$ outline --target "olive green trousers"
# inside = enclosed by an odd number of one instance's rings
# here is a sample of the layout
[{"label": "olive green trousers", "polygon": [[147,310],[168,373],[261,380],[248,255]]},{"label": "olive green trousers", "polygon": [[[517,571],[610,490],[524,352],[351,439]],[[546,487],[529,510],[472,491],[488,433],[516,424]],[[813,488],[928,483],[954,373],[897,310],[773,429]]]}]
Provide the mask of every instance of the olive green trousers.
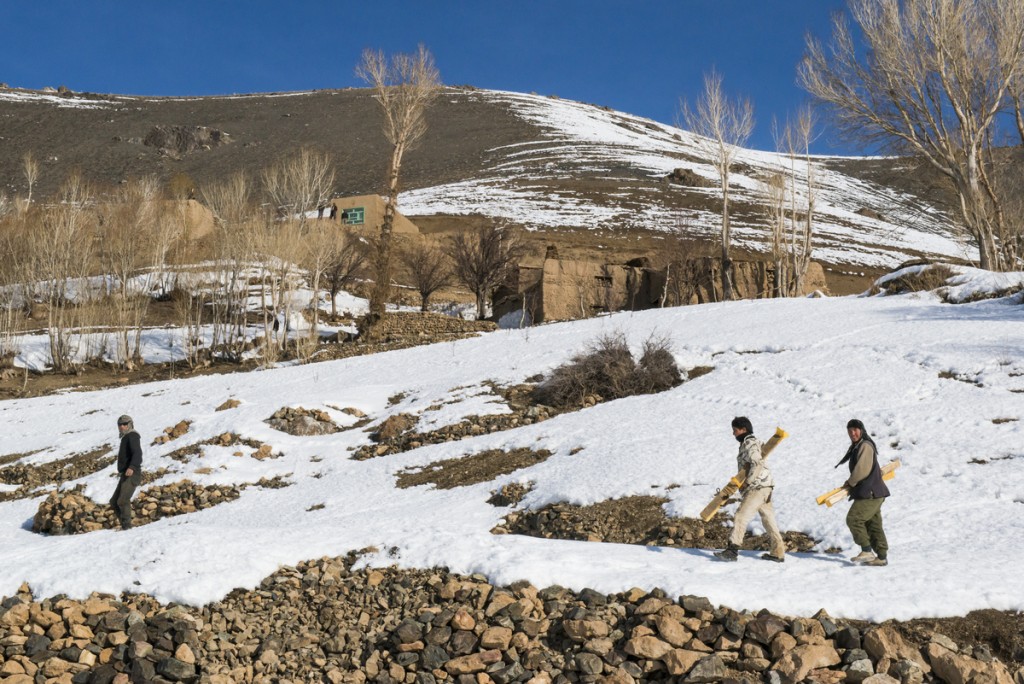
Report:
[{"label": "olive green trousers", "polygon": [[870,547],[879,558],[885,558],[888,550],[888,543],[884,532],[881,511],[885,498],[876,498],[872,499],[858,499],[853,502],[846,518],[846,523],[852,534],[855,543],[862,547]]}]

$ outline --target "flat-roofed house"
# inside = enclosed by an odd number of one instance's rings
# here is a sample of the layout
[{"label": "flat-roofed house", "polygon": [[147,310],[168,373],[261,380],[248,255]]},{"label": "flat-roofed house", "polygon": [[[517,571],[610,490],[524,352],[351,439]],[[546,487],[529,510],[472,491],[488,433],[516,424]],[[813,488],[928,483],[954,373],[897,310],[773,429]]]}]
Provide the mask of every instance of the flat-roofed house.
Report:
[{"label": "flat-roofed house", "polygon": [[[377,229],[383,224],[385,209],[385,201],[383,197],[373,194],[330,199],[326,208],[324,218],[337,221],[343,225],[359,229]],[[402,214],[396,210],[393,226],[394,233],[409,234],[420,234],[418,227]]]}]

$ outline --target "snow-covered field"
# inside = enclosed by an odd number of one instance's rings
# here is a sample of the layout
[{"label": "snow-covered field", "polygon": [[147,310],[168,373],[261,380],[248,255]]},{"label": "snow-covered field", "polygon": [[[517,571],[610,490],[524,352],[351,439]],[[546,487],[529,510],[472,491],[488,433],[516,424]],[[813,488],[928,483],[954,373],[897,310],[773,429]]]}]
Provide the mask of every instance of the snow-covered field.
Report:
[{"label": "snow-covered field", "polygon": [[[2,402],[3,455],[43,450],[21,460],[35,464],[116,442],[115,417],[130,412],[143,436],[146,469],[169,468],[159,485],[187,477],[199,483],[240,483],[280,475],[294,484],[282,489],[247,488],[237,501],[133,529],[44,538],[29,531],[39,499],[0,503],[0,595],[10,595],[26,580],[37,594],[139,591],[194,605],[219,598],[235,587],[252,587],[282,564],[374,546],[382,550],[366,562],[484,573],[497,583],[521,580],[608,592],[659,585],[671,594],[697,594],[736,608],[767,608],[784,614],[809,614],[823,607],[836,616],[873,619],[962,614],[977,608],[1024,610],[1024,592],[1018,575],[1024,555],[1024,307],[1017,297],[953,306],[926,295],[750,301],[621,314],[325,363]],[[803,531],[846,554],[792,554],[784,565],[760,562],[749,552],[734,564],[713,561],[710,551],[551,540],[489,533],[508,510],[487,504],[490,492],[511,481],[536,484],[521,506],[538,507],[557,500],[585,504],[628,495],[663,495],[671,515],[695,516],[735,471],[736,444],[728,430],[731,417],[748,415],[763,438],[780,425],[791,433],[770,458],[776,478],[776,510],[782,529]],[[681,366],[713,365],[714,371],[665,393],[609,402],[530,426],[363,461],[348,458],[380,420],[400,412],[417,413],[424,428],[448,424],[470,413],[505,411],[484,382],[514,383],[559,365],[603,333],[621,331],[638,348],[650,334],[668,335]],[[862,568],[844,562],[854,546],[844,525],[845,504],[829,509],[815,505],[815,496],[841,483],[845,473],[832,469],[847,447],[845,423],[860,417],[881,447],[881,459],[903,461],[883,511],[891,547],[888,568]],[[394,487],[399,471],[490,448],[541,447],[554,453],[548,460],[490,482],[447,490]],[[293,437],[263,422],[284,405],[326,410],[343,427],[356,420],[339,409],[357,407],[375,420],[370,426],[318,437]],[[166,458],[169,451],[228,431],[271,444],[283,457],[261,461],[232,455],[233,448],[210,446],[188,464]],[[115,486],[109,469],[83,479],[90,497],[105,502]],[[193,422],[188,434],[166,445],[148,446],[152,438],[184,418]],[[214,409],[231,397],[241,406],[220,412]]]},{"label": "snow-covered field", "polygon": [[[720,229],[720,214],[713,211],[672,206],[670,193],[652,182],[660,182],[676,168],[683,167],[713,182],[710,188],[684,190],[719,198],[718,179],[699,137],[660,122],[580,102],[513,92],[475,90],[471,92],[448,91],[446,96],[455,99],[476,99],[499,104],[544,131],[540,140],[491,149],[490,167],[485,176],[401,193],[400,208],[405,215],[478,214],[511,220],[531,228],[573,227],[584,229],[671,231],[677,229],[712,240]],[[906,260],[908,251],[940,257],[971,258],[974,251],[955,239],[949,218],[915,198],[886,187],[856,179],[827,167],[825,156],[812,159],[817,186],[815,258],[829,262],[890,268]],[[731,179],[734,202],[765,206],[765,179],[793,166],[802,179],[806,163],[771,152],[740,150]],[[764,216],[733,216],[734,244],[765,253],[769,237]],[[577,181],[584,172],[617,182],[628,193],[584,193],[558,188],[560,183]],[[856,213],[865,210],[882,218],[873,218]]]}]

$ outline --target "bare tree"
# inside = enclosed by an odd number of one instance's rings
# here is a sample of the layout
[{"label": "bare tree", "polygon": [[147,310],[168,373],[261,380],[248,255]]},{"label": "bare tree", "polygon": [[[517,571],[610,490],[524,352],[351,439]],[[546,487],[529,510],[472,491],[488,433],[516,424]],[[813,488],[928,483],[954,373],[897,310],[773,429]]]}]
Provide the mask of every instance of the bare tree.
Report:
[{"label": "bare tree", "polygon": [[255,213],[251,179],[245,174],[240,172],[202,189],[202,194],[215,218],[215,224],[212,238],[218,279],[210,296],[212,328],[211,351],[234,362],[240,360],[244,351],[244,333],[246,322],[246,302],[248,294],[246,271],[252,262],[256,247],[253,226]]},{"label": "bare tree", "polygon": [[28,193],[25,200],[25,206],[31,205],[34,186],[39,176],[39,166],[38,162],[34,157],[31,152],[26,152],[22,158],[23,166],[23,170],[28,187]]},{"label": "bare tree", "polygon": [[399,192],[399,176],[404,155],[421,140],[427,128],[424,112],[440,92],[440,77],[431,53],[421,44],[415,54],[396,54],[389,59],[380,51],[366,50],[355,73],[372,87],[384,117],[384,134],[392,149],[388,168],[387,191],[384,217],[373,260],[375,282],[370,299],[370,310],[365,323],[365,332],[368,339],[373,337],[384,314],[386,301],[390,290],[392,266],[392,233]]},{"label": "bare tree", "polygon": [[691,239],[687,237],[689,230],[688,221],[684,221],[674,227],[666,239],[664,247],[661,251],[661,256],[665,265],[665,282],[659,306],[680,306],[689,304],[696,293],[699,285],[699,262],[694,253],[694,246]]},{"label": "bare tree", "polygon": [[0,201],[0,372],[12,366],[14,359],[21,350],[21,335],[20,324],[26,309],[27,288],[25,283],[38,275],[29,273],[26,248],[31,244],[27,237],[28,212],[5,211]]},{"label": "bare tree", "polygon": [[[156,243],[162,242],[161,219],[162,207],[156,201],[159,189],[156,179],[144,178],[120,186],[110,201],[101,206],[100,238],[99,251],[101,268],[108,279],[108,295],[112,304],[117,342],[115,358],[120,367],[130,369],[141,360],[141,337],[143,320],[150,301],[150,281],[144,282],[141,293],[133,284],[133,279],[145,272],[151,280],[158,256],[161,260],[163,251]],[[111,291],[111,284],[116,285],[116,291]]]},{"label": "bare tree", "polygon": [[411,273],[412,283],[419,293],[421,298],[421,311],[426,313],[429,309],[429,299],[438,290],[449,285],[453,281],[454,275],[449,257],[433,244],[421,239],[414,242],[408,247],[400,252],[401,261]]},{"label": "bare tree", "polygon": [[320,152],[304,147],[294,154],[265,169],[261,175],[266,192],[280,217],[298,218],[300,224],[304,225],[307,213],[325,205],[334,191],[335,177],[334,165],[329,154]]},{"label": "bare tree", "polygon": [[[950,181],[957,192],[962,223],[978,248],[981,268],[998,270],[1009,267],[1015,255],[1007,253],[1008,243],[998,240],[999,200],[985,174],[986,150],[991,146],[998,115],[1007,109],[1024,67],[1024,1],[1011,0],[849,0],[849,11],[860,35],[855,39],[848,20],[839,14],[834,20],[828,51],[816,38],[807,37],[807,52],[798,72],[800,84],[834,112],[836,123],[846,136],[920,156]],[[864,45],[864,55],[858,54],[857,43]]]},{"label": "bare tree", "polygon": [[786,161],[788,166],[768,179],[765,189],[767,199],[766,212],[772,232],[771,249],[775,276],[773,291],[774,297],[797,296],[802,292],[813,249],[813,241],[817,192],[815,168],[810,156],[810,146],[815,137],[815,122],[813,113],[809,107],[801,108],[796,117],[780,130],[773,124],[776,147]]},{"label": "bare tree", "polygon": [[495,288],[507,280],[512,274],[526,250],[519,234],[510,225],[500,223],[475,230],[456,233],[448,252],[453,261],[455,276],[476,295],[477,319],[486,319],[486,305]]},{"label": "bare tree", "polygon": [[798,113],[796,119],[790,127],[790,153],[793,184],[794,189],[799,182],[797,176],[798,172],[797,157],[802,157],[803,173],[801,178],[803,195],[802,206],[802,218],[798,216],[795,191],[791,213],[793,229],[790,234],[789,253],[790,257],[789,270],[791,275],[789,295],[797,297],[802,293],[813,250],[813,241],[816,211],[817,187],[816,168],[811,160],[810,147],[815,137],[815,120],[811,107],[804,107]]},{"label": "bare tree", "polygon": [[93,194],[78,172],[73,172],[61,187],[57,201],[43,212],[38,227],[29,233],[33,240],[33,269],[43,280],[51,361],[55,370],[62,372],[73,371],[77,365],[82,337],[81,323],[86,304],[91,294],[86,278],[93,261],[93,244],[92,235],[96,222]]},{"label": "bare tree", "polygon": [[342,233],[333,222],[315,222],[307,224],[303,237],[303,250],[301,263],[307,270],[308,278],[313,294],[311,304],[313,312],[312,334],[316,336],[319,323],[319,311],[320,291],[327,278],[327,273],[335,264],[339,251],[343,249],[347,241]]},{"label": "bare tree", "polygon": [[780,171],[772,174],[764,183],[764,189],[766,200],[764,211],[771,233],[770,248],[774,273],[772,297],[784,297],[786,293],[786,285],[789,281],[786,244],[787,222],[787,199],[789,180],[784,172]]},{"label": "bare tree", "polygon": [[338,315],[336,302],[338,294],[361,273],[366,263],[366,253],[362,244],[347,238],[342,233],[337,244],[337,249],[333,254],[325,270],[324,275],[331,302],[331,315],[335,319]]},{"label": "bare tree", "polygon": [[731,246],[731,231],[729,211],[730,191],[730,169],[737,152],[750,136],[754,127],[753,108],[749,100],[733,100],[727,97],[722,88],[722,76],[713,70],[704,77],[704,91],[692,110],[684,100],[681,104],[684,122],[691,131],[701,137],[700,144],[718,173],[721,186],[723,199],[720,238],[723,296],[726,301],[734,298],[734,277],[730,254]]}]

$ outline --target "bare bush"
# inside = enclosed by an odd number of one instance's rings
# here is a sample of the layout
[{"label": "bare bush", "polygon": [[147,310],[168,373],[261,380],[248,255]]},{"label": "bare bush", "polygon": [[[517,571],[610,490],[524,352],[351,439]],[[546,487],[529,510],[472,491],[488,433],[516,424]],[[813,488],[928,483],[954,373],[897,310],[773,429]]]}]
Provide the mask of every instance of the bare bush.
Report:
[{"label": "bare bush", "polygon": [[330,297],[332,318],[336,318],[338,314],[336,302],[338,294],[361,274],[366,264],[366,253],[363,244],[340,235],[336,250],[333,254],[324,272],[324,277]]},{"label": "bare bush", "polygon": [[181,336],[181,345],[185,355],[185,360],[189,367],[193,369],[208,364],[209,359],[203,348],[202,328],[205,322],[204,313],[211,304],[210,294],[201,290],[194,293],[184,289],[174,289],[173,294],[175,309],[175,318],[182,329]]},{"label": "bare bush", "polygon": [[500,223],[471,231],[461,232],[455,235],[448,253],[454,263],[454,275],[476,295],[477,318],[481,320],[486,317],[486,304],[496,288],[510,277],[525,253],[526,247],[518,233],[509,224]]},{"label": "bare bush", "polygon": [[575,356],[567,363],[553,370],[550,377],[535,389],[533,399],[539,403],[560,408],[580,406],[589,396],[604,400],[617,399],[638,394],[646,394],[664,391],[681,383],[682,376],[671,352],[668,338],[651,336],[644,344],[640,363],[636,362],[622,333],[601,335],[584,353]]},{"label": "bare bush", "polygon": [[92,192],[79,173],[75,172],[62,185],[57,202],[41,212],[39,225],[27,232],[33,239],[30,249],[33,255],[31,268],[43,282],[51,362],[55,370],[62,372],[74,371],[79,363],[83,308],[92,294],[86,277],[94,261],[94,242],[91,238],[96,226],[96,214]]},{"label": "bare bush", "polygon": [[888,281],[884,285],[887,294],[902,294],[935,290],[946,285],[949,279],[956,274],[947,266],[942,264],[928,265],[919,271],[903,275]]},{"label": "bare bush", "polygon": [[454,276],[449,258],[435,246],[423,240],[417,240],[412,245],[401,251],[400,256],[402,262],[410,272],[413,287],[419,292],[421,300],[421,311],[425,312],[429,310],[429,299],[438,290],[450,284]]},{"label": "bare bush", "polygon": [[261,175],[265,189],[279,216],[298,219],[304,225],[308,213],[326,204],[333,192],[335,180],[335,174],[333,162],[329,154],[317,151],[304,147],[294,154],[263,170]]},{"label": "bare bush", "polygon": [[668,338],[657,336],[650,336],[643,344],[641,356],[637,369],[637,394],[645,394],[661,392],[681,384],[683,377],[671,351],[671,344]]}]

